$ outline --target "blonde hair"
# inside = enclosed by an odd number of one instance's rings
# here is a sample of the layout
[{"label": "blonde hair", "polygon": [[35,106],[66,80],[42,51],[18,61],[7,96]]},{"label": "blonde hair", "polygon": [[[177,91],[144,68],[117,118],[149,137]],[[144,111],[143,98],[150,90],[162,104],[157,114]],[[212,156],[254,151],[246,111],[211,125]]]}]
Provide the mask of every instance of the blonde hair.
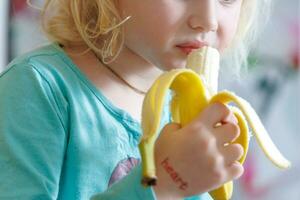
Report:
[{"label": "blonde hair", "polygon": [[238,28],[235,36],[230,47],[225,54],[224,59],[224,68],[223,66],[224,71],[231,71],[233,75],[237,78],[239,78],[241,74],[246,74],[248,67],[248,56],[252,48],[252,46],[255,42],[258,36],[263,30],[264,26],[265,26],[269,19],[271,7],[271,0],[243,0],[243,3],[240,16]]},{"label": "blonde hair", "polygon": [[129,18],[121,19],[113,0],[45,0],[45,4],[41,10],[42,28],[46,34],[50,41],[56,42],[64,46],[75,45],[81,45],[85,44],[90,49],[105,63],[107,63],[114,59],[122,48],[124,36],[121,25]]},{"label": "blonde hair", "polygon": [[[116,7],[115,0],[44,0],[46,1],[42,10],[42,28],[50,40],[67,46],[71,44],[85,44],[100,57],[104,63],[108,63],[118,56],[123,44],[124,36],[122,25],[128,18],[122,20]],[[238,29],[230,49],[225,55],[228,64],[237,75],[240,71],[241,67],[247,65],[247,58],[250,47],[257,35],[260,26],[265,21],[266,17],[260,18],[260,14],[268,15],[268,11],[270,0],[243,0],[243,2]],[[51,13],[47,12],[51,9]]]}]

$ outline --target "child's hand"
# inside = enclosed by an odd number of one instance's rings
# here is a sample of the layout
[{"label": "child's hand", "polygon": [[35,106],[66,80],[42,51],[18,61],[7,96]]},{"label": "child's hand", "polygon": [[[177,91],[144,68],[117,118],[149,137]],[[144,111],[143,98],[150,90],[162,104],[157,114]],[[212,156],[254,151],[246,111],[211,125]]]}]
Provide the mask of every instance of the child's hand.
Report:
[{"label": "child's hand", "polygon": [[[166,125],[156,143],[155,150],[157,173],[158,179],[157,184],[154,188],[158,199],[179,199],[188,196],[199,194],[210,191],[217,188],[230,180],[235,179],[241,176],[243,172],[243,166],[237,161],[243,156],[243,149],[241,145],[237,144],[226,144],[236,139],[239,136],[240,132],[236,119],[231,111],[224,105],[219,103],[215,103],[208,106],[193,122],[182,128],[177,124],[174,123]],[[215,126],[221,122],[221,126]]]}]

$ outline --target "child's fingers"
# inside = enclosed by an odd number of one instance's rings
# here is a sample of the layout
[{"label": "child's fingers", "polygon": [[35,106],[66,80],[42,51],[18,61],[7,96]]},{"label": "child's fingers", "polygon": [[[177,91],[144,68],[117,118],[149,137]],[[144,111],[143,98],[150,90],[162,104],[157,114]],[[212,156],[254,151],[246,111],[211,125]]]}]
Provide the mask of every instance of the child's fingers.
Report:
[{"label": "child's fingers", "polygon": [[212,103],[214,104],[210,104],[202,113],[202,116],[205,116],[204,119],[208,124],[210,127],[214,127],[218,124],[224,121],[226,121],[231,114],[231,110],[225,105],[221,103]]},{"label": "child's fingers", "polygon": [[242,164],[241,164],[237,161],[235,162],[234,162],[227,167],[226,169],[228,173],[228,175],[227,180],[230,181],[230,180],[239,178],[243,173],[244,172],[244,168],[243,168]]},{"label": "child's fingers", "polygon": [[231,115],[235,118],[233,115],[232,111],[224,104],[220,103],[212,103],[214,104],[209,104],[199,115],[199,116],[194,119],[189,125],[189,127],[194,128],[195,128],[195,130],[199,129],[201,127],[205,127],[211,130],[218,127],[228,123],[232,121],[233,120],[229,120],[232,118]]},{"label": "child's fingers", "polygon": [[229,123],[238,124],[238,121],[236,117],[232,111],[231,111],[229,115],[224,119],[223,120],[221,123],[224,124]]},{"label": "child's fingers", "polygon": [[229,123],[216,127],[215,137],[217,138],[217,142],[218,146],[224,146],[224,144],[229,143],[235,140],[239,137],[240,133],[240,128],[236,124]]},{"label": "child's fingers", "polygon": [[243,147],[239,144],[231,144],[225,147],[223,147],[220,151],[222,155],[223,153],[224,158],[224,162],[225,166],[229,166],[230,165],[234,162],[239,160],[243,155],[244,151]]}]

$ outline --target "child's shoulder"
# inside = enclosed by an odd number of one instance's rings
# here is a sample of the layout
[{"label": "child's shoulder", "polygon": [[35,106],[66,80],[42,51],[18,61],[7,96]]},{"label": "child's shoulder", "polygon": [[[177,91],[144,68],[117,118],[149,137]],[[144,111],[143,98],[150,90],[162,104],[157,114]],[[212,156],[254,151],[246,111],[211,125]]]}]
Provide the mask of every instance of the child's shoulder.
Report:
[{"label": "child's shoulder", "polygon": [[51,91],[57,94],[61,94],[63,96],[66,92],[70,90],[74,91],[80,86],[81,80],[80,76],[71,60],[58,45],[54,44],[47,44],[22,55],[12,60],[4,71],[0,75],[0,86],[13,86],[31,89],[34,88],[51,88]]},{"label": "child's shoulder", "polygon": [[24,54],[15,58],[8,64],[7,69],[18,66],[25,66],[25,65],[30,66],[41,67],[39,68],[52,67],[59,66],[62,64],[68,64],[66,57],[65,59],[66,56],[61,48],[57,45],[54,43],[50,43],[52,44],[47,44],[39,47]]},{"label": "child's shoulder", "polygon": [[74,74],[75,76],[74,69],[74,65],[71,60],[58,45],[54,43],[50,43],[37,48],[18,57],[17,57],[10,62],[5,70],[0,74],[0,78],[3,78],[5,76],[12,76],[17,73],[25,73],[23,74],[33,73],[38,74],[44,78],[53,80],[57,79],[66,78],[74,79]]}]

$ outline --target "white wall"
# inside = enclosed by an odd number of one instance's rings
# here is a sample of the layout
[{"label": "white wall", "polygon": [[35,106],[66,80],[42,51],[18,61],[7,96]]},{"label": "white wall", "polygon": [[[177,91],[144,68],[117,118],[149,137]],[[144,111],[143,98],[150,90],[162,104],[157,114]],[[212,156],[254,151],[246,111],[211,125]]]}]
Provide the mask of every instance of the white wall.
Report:
[{"label": "white wall", "polygon": [[3,70],[7,63],[8,54],[7,50],[8,40],[8,18],[9,8],[8,3],[9,5],[9,0],[1,0],[0,3],[0,72]]}]

